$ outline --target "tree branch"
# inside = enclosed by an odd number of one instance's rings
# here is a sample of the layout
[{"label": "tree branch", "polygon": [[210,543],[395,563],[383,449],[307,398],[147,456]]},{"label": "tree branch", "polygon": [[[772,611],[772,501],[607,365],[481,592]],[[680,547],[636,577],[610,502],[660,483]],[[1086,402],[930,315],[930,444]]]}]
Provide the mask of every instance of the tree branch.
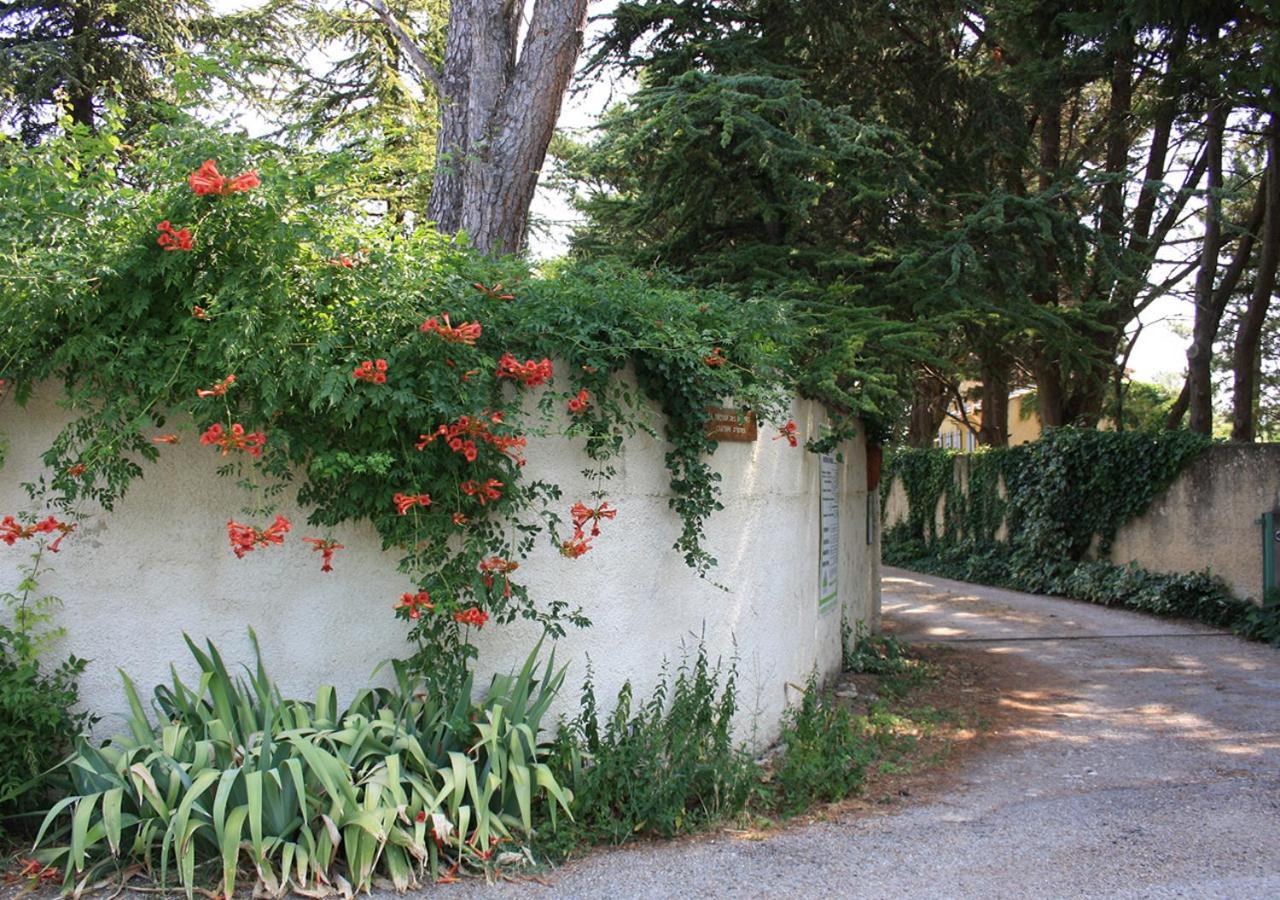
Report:
[{"label": "tree branch", "polygon": [[415,69],[429,82],[434,86],[438,96],[443,97],[444,93],[441,74],[417,45],[409,34],[393,15],[382,0],[360,0],[366,6],[376,13],[397,41]]}]

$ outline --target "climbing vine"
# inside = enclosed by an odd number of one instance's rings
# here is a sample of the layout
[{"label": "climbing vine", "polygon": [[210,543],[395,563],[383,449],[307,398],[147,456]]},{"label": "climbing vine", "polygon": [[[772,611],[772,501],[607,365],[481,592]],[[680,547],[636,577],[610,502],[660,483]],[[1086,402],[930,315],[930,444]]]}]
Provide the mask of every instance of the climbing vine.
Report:
[{"label": "climbing vine", "polygon": [[[1001,525],[1007,526],[1010,548],[1055,561],[1081,561],[1093,546],[1105,555],[1120,526],[1143,513],[1169,486],[1186,465],[1212,443],[1208,438],[1189,432],[1116,432],[1065,428],[1047,430],[1039,441],[1008,448],[991,448],[967,456],[938,448],[897,450],[885,459],[884,500],[895,478],[901,479],[911,510],[900,536],[930,545],[941,540],[949,543],[993,541]],[[943,509],[941,529],[935,512],[941,502]]]},{"label": "climbing vine", "polygon": [[[885,562],[971,581],[1125,607],[1158,614],[1191,617],[1213,625],[1232,626],[1248,637],[1267,637],[1254,605],[1235,599],[1226,583],[1208,573],[1162,574],[1088,558],[1095,553],[1105,556],[1121,524],[1143,514],[1194,458],[1212,443],[1208,438],[1187,432],[1125,433],[1053,428],[1034,443],[964,455],[941,449],[901,449],[886,457],[881,500],[887,500],[895,477],[903,485],[911,508],[909,516],[885,533],[883,551]],[[942,505],[941,527],[935,511]]]},{"label": "climbing vine", "polygon": [[[768,419],[780,419],[785,403],[785,314],[778,304],[749,302],[712,290],[689,291],[668,277],[607,267],[563,265],[537,273],[518,260],[484,258],[434,233],[360,215],[359,202],[330,188],[332,157],[319,161],[184,126],[163,126],[127,153],[108,136],[80,134],[77,143],[29,149],[0,144],[0,230],[8,263],[0,272],[0,379],[18,404],[56,380],[74,417],[44,455],[45,471],[28,492],[71,520],[95,506],[109,511],[151,462],[176,443],[197,442],[245,492],[245,506],[196,553],[263,554],[287,540],[302,539],[316,551],[316,578],[341,568],[343,550],[330,531],[341,523],[370,521],[386,547],[398,549],[406,591],[386,601],[409,626],[422,671],[455,678],[471,655],[470,630],[523,617],[540,621],[552,635],[585,619],[562,599],[534,600],[520,582],[518,568],[542,534],[571,559],[586,555],[628,511],[609,504],[606,486],[625,436],[656,427],[646,412],[654,402],[663,411],[674,507],[684,526],[675,546],[699,572],[715,564],[702,545],[704,522],[720,506],[704,428],[708,406],[734,401]],[[589,495],[571,497],[524,466],[528,438],[554,432],[580,440],[591,462]],[[308,512],[305,526],[277,512],[289,491]]]}]

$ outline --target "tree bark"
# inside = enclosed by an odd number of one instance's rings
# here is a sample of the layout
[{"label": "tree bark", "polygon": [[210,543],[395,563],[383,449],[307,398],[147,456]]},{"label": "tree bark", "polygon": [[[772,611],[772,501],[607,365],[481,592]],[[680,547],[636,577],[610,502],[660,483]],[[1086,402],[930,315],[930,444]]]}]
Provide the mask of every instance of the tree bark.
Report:
[{"label": "tree bark", "polygon": [[1206,117],[1208,192],[1205,229],[1195,290],[1195,309],[1192,344],[1187,352],[1188,367],[1189,427],[1191,431],[1207,435],[1212,432],[1212,390],[1210,364],[1218,324],[1213,317],[1213,294],[1222,242],[1223,137],[1228,109],[1225,100],[1217,98],[1210,101]]},{"label": "tree bark", "polygon": [[529,209],[562,102],[582,44],[587,0],[536,0],[522,48],[518,43],[523,0],[452,0],[443,68],[437,77],[441,92],[440,129],[437,142],[437,161],[427,216],[445,233],[465,232],[474,246],[486,253],[517,253],[524,244]]},{"label": "tree bark", "polygon": [[75,47],[77,63],[67,85],[67,107],[71,120],[92,130],[95,126],[94,94],[96,85],[96,79],[85,57],[88,51],[88,45],[95,39],[91,33],[94,26],[90,9],[85,5],[77,4],[72,10],[70,43]]},{"label": "tree bark", "polygon": [[946,416],[946,411],[949,399],[947,387],[941,380],[929,374],[921,374],[913,383],[912,404],[909,424],[908,441],[909,447],[926,448],[932,446],[937,436],[938,430]]},{"label": "tree bark", "polygon": [[1266,131],[1267,157],[1265,179],[1266,186],[1266,210],[1262,233],[1257,271],[1248,305],[1238,328],[1233,355],[1234,386],[1232,440],[1251,442],[1256,438],[1256,397],[1259,373],[1258,349],[1261,332],[1276,285],[1277,265],[1280,254],[1280,135],[1277,130],[1277,119],[1274,112]]},{"label": "tree bark", "polygon": [[982,403],[982,418],[977,440],[984,446],[1002,447],[1008,445],[1008,407],[1010,366],[1007,360],[982,360],[980,368],[982,383],[981,391]]},{"label": "tree bark", "polygon": [[[1237,225],[1234,230],[1238,233],[1239,239],[1231,261],[1215,288],[1209,313],[1212,318],[1212,329],[1215,339],[1228,303],[1246,269],[1264,219],[1270,182],[1272,177],[1270,171],[1264,171],[1255,200],[1247,220]],[[1166,419],[1165,428],[1171,430],[1180,428],[1190,403],[1190,373],[1188,373],[1180,393]]]}]

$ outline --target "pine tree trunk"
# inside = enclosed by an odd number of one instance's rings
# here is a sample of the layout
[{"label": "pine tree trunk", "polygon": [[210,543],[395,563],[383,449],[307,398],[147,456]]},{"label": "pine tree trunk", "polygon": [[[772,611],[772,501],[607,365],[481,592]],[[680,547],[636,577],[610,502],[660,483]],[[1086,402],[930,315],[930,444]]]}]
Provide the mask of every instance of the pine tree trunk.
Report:
[{"label": "pine tree trunk", "polygon": [[1213,315],[1213,293],[1222,241],[1221,223],[1223,175],[1223,137],[1227,116],[1227,106],[1224,100],[1214,99],[1210,103],[1206,118],[1206,128],[1208,171],[1208,194],[1205,229],[1195,290],[1195,309],[1192,343],[1187,352],[1188,366],[1189,429],[1208,436],[1212,430],[1212,395],[1211,370],[1212,348],[1218,324]]},{"label": "pine tree trunk", "polygon": [[1248,305],[1238,328],[1233,355],[1234,386],[1232,440],[1251,442],[1256,438],[1256,401],[1259,373],[1259,341],[1276,283],[1278,258],[1280,254],[1280,135],[1277,131],[1277,121],[1274,113],[1266,131],[1267,149],[1267,166],[1264,178],[1267,185],[1266,211],[1264,220],[1257,271]]},{"label": "pine tree trunk", "polygon": [[945,418],[949,398],[946,386],[938,379],[928,374],[917,377],[913,385],[912,404],[909,423],[908,445],[917,448],[926,448],[932,446],[937,436],[938,430]]},{"label": "pine tree trunk", "polygon": [[1009,366],[1007,361],[983,361],[981,365],[981,375],[982,419],[978,437],[979,442],[984,446],[1002,447],[1007,445],[1009,433],[1008,426]]},{"label": "pine tree trunk", "polygon": [[427,216],[445,233],[465,232],[474,246],[487,253],[513,253],[523,249],[529,209],[562,102],[582,44],[587,0],[536,0],[524,42],[517,55],[523,3],[519,0],[452,0],[443,69],[440,75],[441,125],[437,143],[437,164]]}]

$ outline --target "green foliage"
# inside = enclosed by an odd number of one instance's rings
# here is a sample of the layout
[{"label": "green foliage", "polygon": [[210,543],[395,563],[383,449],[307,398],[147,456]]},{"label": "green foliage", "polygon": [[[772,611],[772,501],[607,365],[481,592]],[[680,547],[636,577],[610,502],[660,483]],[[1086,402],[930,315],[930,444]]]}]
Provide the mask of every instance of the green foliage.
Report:
[{"label": "green foliage", "polygon": [[1280,648],[1280,589],[1272,588],[1267,593],[1262,606],[1254,606],[1245,613],[1235,626],[1238,633],[1247,638],[1269,643]]},{"label": "green foliage", "polygon": [[[435,161],[439,101],[432,83],[422,79],[372,7],[358,0],[344,0],[337,4],[302,3],[293,16],[287,3],[270,30],[282,44],[279,80],[292,85],[277,102],[270,102],[273,118],[288,124],[288,131],[306,146],[340,146],[348,151],[352,167],[346,177],[353,191],[384,206],[386,216],[400,222],[409,213],[425,218]],[[385,6],[434,65],[443,60],[449,8],[445,0],[396,0]],[[313,71],[311,65],[318,56],[327,62],[324,71]]]},{"label": "green foliage", "polygon": [[914,664],[907,647],[892,635],[869,635],[864,623],[859,622],[852,635],[846,635],[842,664],[844,671],[856,674],[899,675],[909,670]]},{"label": "green foliage", "polygon": [[[904,536],[930,545],[941,540],[990,542],[1001,524],[1007,524],[1013,551],[1051,561],[1080,561],[1095,546],[1104,555],[1120,525],[1143,513],[1189,463],[1212,442],[1207,438],[1190,432],[1135,433],[1062,428],[1046,430],[1040,440],[1014,447],[988,449],[966,456],[937,448],[895,450],[886,457],[881,488],[884,498],[896,477],[901,477],[911,508]],[[935,516],[939,502],[945,503],[943,529],[939,532]]]},{"label": "green foliage", "polygon": [[217,874],[222,896],[233,896],[239,863],[248,862],[258,877],[254,892],[269,896],[319,890],[368,891],[378,876],[402,892],[448,871],[490,869],[501,847],[531,833],[534,802],[541,802],[567,811],[571,798],[544,764],[538,738],[543,715],[562,683],[564,670],[538,661],[539,644],[517,674],[495,678],[481,700],[472,701],[470,678],[449,698],[431,694],[397,664],[397,689],[364,690],[342,711],[332,687],[321,687],[314,703],[285,699],[267,675],[260,657],[244,678],[233,678],[212,643],[204,651],[187,639],[202,674],[194,689],[173,673],[172,684],[155,688],[156,721],[152,723],[130,678],[123,676],[130,709],[128,733],[97,747],[82,743],[69,767],[75,790],[49,810],[37,841],[43,860],[66,869],[66,890],[120,866],[138,865],[164,883],[173,865],[189,899],[201,882],[205,866]]},{"label": "green foliage", "polygon": [[101,0],[17,0],[0,6],[0,82],[6,86],[0,97],[0,122],[15,127],[25,142],[34,144],[51,133],[64,111],[82,125],[93,125],[106,99],[130,104],[132,114],[148,115],[147,104],[168,92],[163,78],[176,50],[191,39],[190,28],[196,15],[207,8],[202,0],[132,0],[126,4]]},{"label": "green foliage", "polygon": [[[0,602],[9,624],[0,621],[0,818],[25,816],[38,810],[51,789],[58,788],[63,774],[55,769],[70,752],[79,733],[95,720],[87,713],[77,711],[78,680],[87,662],[72,655],[51,670],[40,659],[51,642],[62,636],[64,630],[52,624],[61,600],[40,590],[39,579],[49,573],[47,544],[41,535],[29,564],[19,567],[21,578],[14,591],[0,592]],[[30,825],[29,820],[19,819],[18,825]]]},{"label": "green foliage", "polygon": [[811,675],[799,704],[787,712],[780,738],[781,752],[772,770],[768,796],[771,809],[782,816],[799,814],[814,804],[838,801],[856,792],[864,782],[868,767],[878,755],[873,741],[869,739],[868,721],[821,692],[815,677]]},{"label": "green foliage", "polygon": [[[109,510],[160,451],[152,439],[163,429],[189,441],[214,424],[267,434],[261,459],[235,452],[221,470],[249,490],[243,514],[260,528],[291,481],[314,529],[371,521],[386,548],[399,548],[407,582],[429,593],[436,611],[412,623],[420,671],[456,683],[472,649],[454,615],[477,605],[502,624],[519,617],[539,620],[551,635],[584,620],[559,597],[536,603],[518,581],[487,579],[478,564],[486,558],[523,559],[542,534],[559,547],[571,498],[522,468],[516,456],[482,443],[472,463],[441,440],[417,449],[423,435],[468,416],[507,440],[558,430],[585,443],[599,503],[623,437],[649,424],[644,397],[663,408],[674,507],[684,526],[675,547],[702,573],[715,563],[702,546],[705,520],[720,506],[704,428],[708,408],[730,398],[770,419],[782,415],[790,334],[784,305],[741,299],[713,289],[690,290],[671,277],[603,264],[554,267],[536,277],[519,259],[485,259],[427,229],[406,234],[385,219],[371,224],[342,190],[343,155],[311,156],[189,125],[158,126],[126,154],[112,134],[76,132],[32,150],[0,142],[0,373],[23,403],[36,385],[58,380],[78,417],[57,436],[44,458],[49,469],[32,489],[66,510],[90,500]],[[186,175],[212,157],[228,175],[256,167],[262,186],[228,196],[195,196]],[[496,370],[504,353],[555,360],[558,380],[535,400]],[[474,344],[452,342],[419,330],[425,319],[445,316],[483,326]],[[161,220],[192,231],[192,251],[165,252],[156,243]],[[386,385],[360,382],[351,373],[363,359],[387,361]],[[464,482],[501,482],[500,497],[491,503],[463,492]],[[569,419],[563,402],[580,388],[590,391],[590,410]],[[430,494],[431,504],[399,515],[392,496]],[[230,374],[237,379],[223,397],[197,396]],[[704,361],[718,346],[728,363],[714,368]]]},{"label": "green foliage", "polygon": [[732,720],[737,710],[736,671],[711,665],[701,644],[692,660],[684,658],[672,677],[665,672],[651,697],[635,710],[630,682],[622,687],[612,712],[602,722],[590,678],[584,686],[579,715],[561,727],[553,752],[553,768],[561,782],[572,785],[575,798],[574,822],[564,828],[574,844],[620,844],[642,835],[670,836],[694,832],[744,808],[755,773],[750,757],[732,739]]},{"label": "green foliage", "polygon": [[[56,784],[55,768],[71,751],[77,737],[91,719],[87,714],[74,711],[78,701],[78,679],[86,664],[84,660],[72,656],[53,669],[43,668],[35,656],[29,634],[0,624],[0,835],[9,828],[18,816],[28,815],[42,808],[50,784]],[[19,825],[30,823],[17,819]]]}]

